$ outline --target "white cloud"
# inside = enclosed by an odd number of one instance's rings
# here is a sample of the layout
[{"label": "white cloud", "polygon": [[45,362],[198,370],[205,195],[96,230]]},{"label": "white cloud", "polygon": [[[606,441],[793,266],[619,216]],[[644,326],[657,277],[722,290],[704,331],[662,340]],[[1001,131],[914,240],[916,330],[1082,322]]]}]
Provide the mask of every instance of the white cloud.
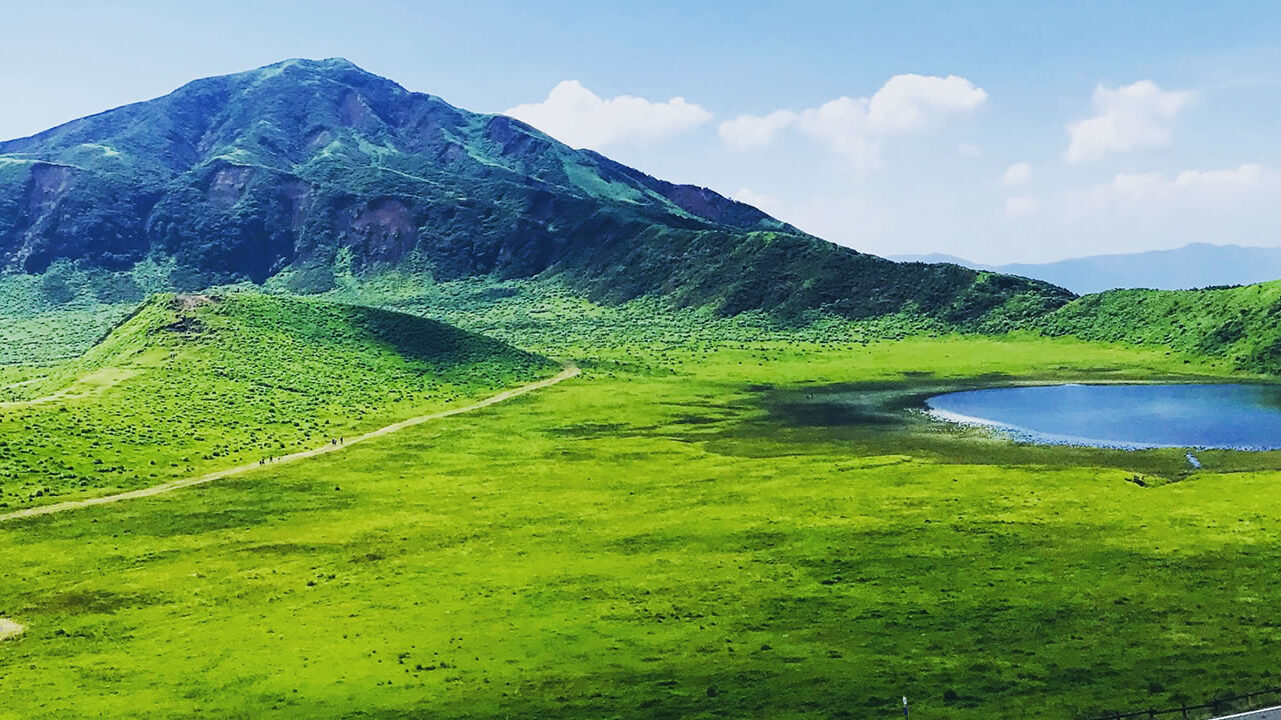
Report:
[{"label": "white cloud", "polygon": [[801,111],[779,110],[764,116],[745,115],[720,124],[720,135],[727,143],[736,148],[756,147],[767,144],[784,128],[793,127],[822,142],[861,168],[878,165],[881,139],[886,136],[926,129],[947,115],[972,111],[986,102],[987,94],[968,80],[957,76],[938,77],[908,74],[894,76],[869,98],[840,97],[818,106]]},{"label": "white cloud", "polygon": [[868,99],[841,97],[814,108],[803,111],[798,118],[797,125],[803,132],[822,141],[835,151],[844,155],[858,167],[871,167],[879,164],[879,141],[869,127],[867,112]]},{"label": "white cloud", "polygon": [[927,126],[942,113],[972,111],[987,100],[987,92],[974,86],[968,79],[953,75],[945,77],[905,74],[892,77],[867,103],[868,120],[873,129],[884,132],[900,132],[919,129]]},{"label": "white cloud", "polygon": [[1033,214],[1038,210],[1039,206],[1036,200],[1032,196],[1026,195],[1007,197],[1005,204],[1005,215],[1009,218],[1018,218],[1027,216]]},{"label": "white cloud", "polygon": [[762,117],[745,115],[720,123],[719,132],[722,139],[736,149],[745,149],[769,144],[777,133],[793,123],[796,118],[796,114],[788,110],[779,110]]},{"label": "white cloud", "polygon": [[519,119],[573,146],[597,149],[622,141],[652,141],[690,130],[711,120],[713,113],[680,97],[675,97],[665,102],[653,102],[642,98],[624,95],[607,99],[601,98],[574,79],[558,83],[543,102],[519,105],[502,113]]},{"label": "white cloud", "polygon": [[1025,162],[1019,162],[1009,166],[1002,178],[1002,183],[1007,186],[1017,186],[1025,184],[1031,178],[1031,166]]},{"label": "white cloud", "polygon": [[778,199],[768,194],[760,193],[745,187],[732,194],[732,199],[755,207],[776,218],[780,216],[783,206]]},{"label": "white cloud", "polygon": [[1170,123],[1194,98],[1191,92],[1161,90],[1155,83],[1145,80],[1115,89],[1099,86],[1094,90],[1093,101],[1096,114],[1089,118],[1067,125],[1070,141],[1065,156],[1069,163],[1075,164],[1097,159],[1108,153],[1167,146],[1172,142],[1173,132]]},{"label": "white cloud", "polygon": [[1256,164],[1245,164],[1235,169],[1200,171],[1192,170],[1184,171],[1177,176],[1174,182],[1177,187],[1185,188],[1248,187],[1258,185],[1274,173]]},{"label": "white cloud", "polygon": [[1173,177],[1159,173],[1117,174],[1111,182],[1092,188],[1087,195],[1094,205],[1126,204],[1132,206],[1142,206],[1175,202],[1228,200],[1248,195],[1261,188],[1275,184],[1278,179],[1278,174],[1257,164],[1245,164],[1233,169],[1206,170],[1186,170]]}]

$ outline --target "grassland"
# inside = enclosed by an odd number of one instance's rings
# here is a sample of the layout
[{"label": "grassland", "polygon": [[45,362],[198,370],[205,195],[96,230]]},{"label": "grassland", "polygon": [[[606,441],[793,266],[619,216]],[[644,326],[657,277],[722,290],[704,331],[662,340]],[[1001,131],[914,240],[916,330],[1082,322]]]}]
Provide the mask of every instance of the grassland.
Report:
[{"label": "grassland", "polygon": [[161,296],[140,306],[102,342],[74,361],[42,368],[19,368],[0,393],[0,508],[12,509],[141,487],[299,451],[413,416],[442,409],[556,372],[555,362],[434,321],[380,310],[262,295],[228,294],[224,296]]},{"label": "grassland", "polygon": [[[419,427],[336,454],[158,498],[7,524],[0,531],[0,614],[29,626],[25,636],[0,644],[0,718],[93,717],[796,718],[890,716],[901,694],[912,698],[917,718],[1077,717],[1119,707],[1162,705],[1276,683],[1270,662],[1279,631],[1272,609],[1281,601],[1277,456],[1223,454],[1192,475],[1175,453],[1027,448],[929,423],[900,409],[927,386],[1032,380],[1199,377],[1223,371],[1179,356],[1064,340],[940,337],[887,342],[738,342],[656,345],[647,355],[621,341],[583,358],[583,377],[478,413]],[[1130,477],[1159,473],[1165,484],[1140,488]]]},{"label": "grassland", "polygon": [[[162,496],[0,523],[0,614],[26,629],[0,643],[0,718],[812,718],[898,716],[898,697],[911,697],[918,718],[1082,717],[1275,685],[1280,453],[1204,453],[1198,470],[1179,452],[1036,447],[930,421],[915,410],[926,394],[963,387],[1069,380],[1187,380],[1281,371],[1281,284],[1195,293],[1120,292],[1080,298],[1039,282],[945,265],[895,264],[831,245],[703,189],[670,185],[501,117],[468,113],[337,61],[293,61],[185,86],[174,93],[0,145],[0,254],[8,271],[0,279],[0,513],[160,484],[258,461],[260,469]],[[583,376],[518,399],[345,447],[335,439],[455,407],[557,372],[552,358],[579,363]],[[320,445],[341,450],[286,466],[269,459]],[[144,297],[201,287],[209,295]]]}]

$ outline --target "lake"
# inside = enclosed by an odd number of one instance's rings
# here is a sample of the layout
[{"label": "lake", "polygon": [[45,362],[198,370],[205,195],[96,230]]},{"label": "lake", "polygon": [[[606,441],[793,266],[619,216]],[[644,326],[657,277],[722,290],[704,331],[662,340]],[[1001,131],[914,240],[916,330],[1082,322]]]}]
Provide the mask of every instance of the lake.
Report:
[{"label": "lake", "polygon": [[1050,386],[999,388],[949,393],[927,399],[931,414],[938,419],[998,428],[1020,439],[1034,442],[1134,449],[1161,447],[1173,447],[1260,450],[1281,449],[1281,387],[1266,385],[1206,384],[1093,385],[1069,384]]}]

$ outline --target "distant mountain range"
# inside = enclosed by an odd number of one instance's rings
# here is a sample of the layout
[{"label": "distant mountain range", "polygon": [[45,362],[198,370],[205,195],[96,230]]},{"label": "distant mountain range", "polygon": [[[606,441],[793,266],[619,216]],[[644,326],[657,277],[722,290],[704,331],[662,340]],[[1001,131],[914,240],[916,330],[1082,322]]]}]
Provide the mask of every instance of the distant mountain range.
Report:
[{"label": "distant mountain range", "polygon": [[1071,294],[1047,283],[979,272],[953,265],[898,264],[817,239],[756,209],[703,188],[664,182],[590,151],[576,150],[509,116],[471,113],[362,70],[344,59],[285,61],[248,72],[193,81],[169,95],[74,121],[28,138],[0,143],[0,268],[7,274],[42,274],[57,263],[125,276],[145,260],[166,268],[170,289],[189,290],[231,282],[276,280],[294,293],[318,293],[334,288],[336,274],[364,276],[401,269],[443,280],[482,276],[515,278],[555,276],[593,299],[615,303],[642,296],[661,297],[673,306],[704,308],[722,315],[758,310],[793,316],[817,309],[857,319],[907,311],[964,326],[997,317],[1002,324],[1042,314],[1071,300]]},{"label": "distant mountain range", "polygon": [[892,260],[903,262],[950,263],[973,269],[1004,273],[1042,280],[1068,289],[1080,295],[1121,288],[1139,288],[1177,290],[1232,285],[1245,285],[1281,279],[1281,248],[1248,247],[1197,243],[1176,249],[1125,254],[1091,256],[1041,264],[986,265],[943,254],[890,256]]}]

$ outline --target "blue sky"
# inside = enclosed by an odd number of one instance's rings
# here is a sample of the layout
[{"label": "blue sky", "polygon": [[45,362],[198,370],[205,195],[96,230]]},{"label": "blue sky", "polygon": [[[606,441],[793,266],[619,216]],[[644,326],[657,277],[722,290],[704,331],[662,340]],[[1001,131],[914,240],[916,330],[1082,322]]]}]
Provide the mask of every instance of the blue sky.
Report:
[{"label": "blue sky", "polygon": [[944,252],[988,262],[1050,260],[1069,256],[1173,247],[1194,241],[1281,246],[1281,61],[1281,3],[1050,3],[658,2],[269,2],[61,2],[52,7],[2,0],[6,42],[0,45],[0,137],[22,136],[82,115],[166,93],[190,79],[256,67],[288,57],[343,57],[407,86],[476,111],[513,111],[574,145],[586,145],[668,180],[697,183],[743,198],[822,237],[877,254]]}]

